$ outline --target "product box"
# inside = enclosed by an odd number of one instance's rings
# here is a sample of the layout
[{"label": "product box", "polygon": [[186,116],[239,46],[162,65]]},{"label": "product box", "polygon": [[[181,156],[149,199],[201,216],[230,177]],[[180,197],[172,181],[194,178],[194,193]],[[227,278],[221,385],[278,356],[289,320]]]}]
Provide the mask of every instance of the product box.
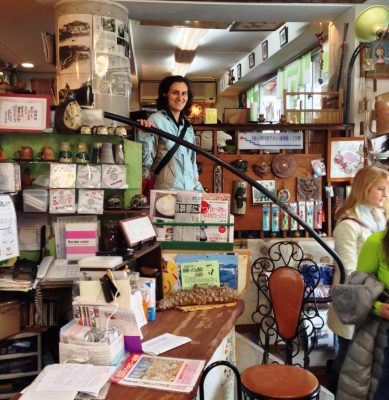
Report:
[{"label": "product box", "polygon": [[19,164],[11,163],[0,163],[0,192],[16,192],[21,189],[20,166]]},{"label": "product box", "polygon": [[148,314],[146,317],[150,321],[154,321],[156,318],[156,278],[151,278],[141,277],[136,280],[131,282],[131,287],[132,291],[140,290],[143,300],[147,302]]},{"label": "product box", "polygon": [[16,334],[20,332],[20,305],[16,300],[10,301],[0,302],[0,318],[1,322],[0,327],[0,341],[8,337]]},{"label": "product box", "polygon": [[[123,357],[125,353],[124,346],[124,337],[122,334],[110,344],[97,342],[81,342],[77,344],[75,343],[67,343],[59,342],[59,359],[60,363],[64,363],[67,360],[79,360],[83,359],[88,360],[88,363],[95,365],[117,365]],[[70,325],[74,323],[72,320],[70,323],[61,328],[61,331],[69,329]]]},{"label": "product box", "polygon": [[44,189],[23,189],[23,210],[26,212],[46,212],[48,207],[48,191]]}]

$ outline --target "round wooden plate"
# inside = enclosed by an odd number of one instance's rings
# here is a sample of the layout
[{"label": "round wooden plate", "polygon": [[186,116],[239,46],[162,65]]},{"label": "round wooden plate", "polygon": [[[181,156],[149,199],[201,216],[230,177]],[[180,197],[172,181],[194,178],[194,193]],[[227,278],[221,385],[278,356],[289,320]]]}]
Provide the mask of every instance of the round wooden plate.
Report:
[{"label": "round wooden plate", "polygon": [[291,176],[295,173],[296,169],[296,162],[293,156],[284,154],[279,154],[275,156],[274,157],[272,161],[272,170],[274,174],[278,177],[283,178],[287,178]]}]

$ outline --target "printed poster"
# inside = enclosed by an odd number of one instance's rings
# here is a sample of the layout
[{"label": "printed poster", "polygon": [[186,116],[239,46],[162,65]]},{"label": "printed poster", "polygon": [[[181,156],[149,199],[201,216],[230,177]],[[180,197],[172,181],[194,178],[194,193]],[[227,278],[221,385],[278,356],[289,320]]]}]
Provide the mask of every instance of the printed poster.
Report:
[{"label": "printed poster", "polygon": [[15,257],[19,256],[18,236],[17,227],[17,220],[14,205],[10,196],[8,195],[0,195],[0,261],[6,260]]}]

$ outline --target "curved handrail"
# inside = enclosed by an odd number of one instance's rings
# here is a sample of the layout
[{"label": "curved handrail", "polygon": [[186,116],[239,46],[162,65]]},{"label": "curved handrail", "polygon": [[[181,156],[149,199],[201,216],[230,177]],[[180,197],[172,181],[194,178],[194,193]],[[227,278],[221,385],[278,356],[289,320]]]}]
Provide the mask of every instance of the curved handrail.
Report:
[{"label": "curved handrail", "polygon": [[[154,127],[148,127],[147,131],[167,139],[178,143],[200,154],[233,173],[254,187],[269,198],[283,210],[300,225],[311,234],[314,239],[332,256],[338,265],[340,273],[340,281],[342,284],[345,280],[345,271],[343,263],[338,255],[313,229],[284,203],[279,200],[276,196],[249,176],[212,154],[206,151],[194,144],[190,143],[185,140]],[[104,112],[104,117],[119,122],[123,123],[145,131],[145,127],[140,124],[125,117],[108,112]]]}]

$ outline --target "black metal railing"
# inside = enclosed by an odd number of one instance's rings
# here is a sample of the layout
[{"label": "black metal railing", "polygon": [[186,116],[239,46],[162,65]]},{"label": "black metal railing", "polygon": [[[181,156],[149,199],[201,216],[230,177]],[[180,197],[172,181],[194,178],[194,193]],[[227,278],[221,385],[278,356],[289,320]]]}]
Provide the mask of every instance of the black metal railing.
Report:
[{"label": "black metal railing", "polygon": [[[345,279],[345,271],[343,263],[338,255],[315,231],[290,208],[286,204],[282,202],[272,193],[252,178],[216,156],[206,151],[194,144],[190,143],[185,140],[154,127],[148,127],[147,131],[153,133],[166,139],[171,140],[184,146],[209,159],[218,165],[228,170],[254,187],[270,199],[276,204],[300,225],[333,257],[337,264],[340,272],[340,282],[343,283]],[[122,116],[117,115],[109,112],[104,112],[104,116],[109,119],[132,126],[134,128],[145,130],[145,127],[139,123]]]}]

